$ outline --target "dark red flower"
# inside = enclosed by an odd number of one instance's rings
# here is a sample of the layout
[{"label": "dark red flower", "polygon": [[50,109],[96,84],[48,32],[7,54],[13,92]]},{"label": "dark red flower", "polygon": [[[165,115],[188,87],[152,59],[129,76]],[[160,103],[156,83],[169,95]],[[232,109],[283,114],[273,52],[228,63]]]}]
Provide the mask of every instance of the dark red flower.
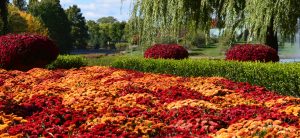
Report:
[{"label": "dark red flower", "polygon": [[59,53],[58,49],[54,43],[53,41],[46,37],[38,35],[26,34],[9,34],[0,37],[0,63],[1,67],[7,69],[28,70],[35,67],[43,67],[56,59]]},{"label": "dark red flower", "polygon": [[268,62],[272,61],[273,62],[277,62],[279,61],[279,57],[276,51],[272,48],[268,46],[260,44],[238,44],[236,45],[227,51],[226,56],[226,60],[230,60],[245,61],[255,61]]},{"label": "dark red flower", "polygon": [[146,58],[151,58],[158,59],[156,58],[173,59],[181,59],[188,58],[189,55],[186,49],[183,47],[179,45],[175,44],[155,44],[155,45],[149,48],[145,51],[144,56]]}]

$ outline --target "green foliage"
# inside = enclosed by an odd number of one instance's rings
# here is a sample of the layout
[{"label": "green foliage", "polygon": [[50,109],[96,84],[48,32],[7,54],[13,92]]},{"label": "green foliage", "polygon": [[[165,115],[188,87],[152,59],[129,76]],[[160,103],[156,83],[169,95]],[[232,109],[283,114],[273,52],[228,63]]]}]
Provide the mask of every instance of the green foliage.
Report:
[{"label": "green foliage", "polygon": [[227,33],[224,34],[218,38],[219,42],[218,44],[223,47],[223,48],[227,50],[228,49],[235,43],[236,43],[235,36],[231,34],[225,34]]},{"label": "green foliage", "polygon": [[24,11],[28,8],[26,6],[27,4],[25,0],[13,0],[13,5],[15,6],[20,10]]},{"label": "green foliage", "polygon": [[124,58],[124,57],[115,61],[112,65],[113,67],[129,69],[138,70],[138,71],[147,72],[170,74],[187,77],[196,77],[200,76],[205,77],[212,77],[216,76],[223,77],[230,79],[234,81],[243,82],[248,82],[255,85],[264,86],[268,89],[273,90],[280,93],[285,95],[300,96],[300,68],[299,63],[288,64],[274,63],[246,62],[236,62],[220,60],[196,60],[188,59],[179,61],[175,60],[150,59],[134,58]]},{"label": "green foliage", "polygon": [[255,35],[257,39],[265,39],[265,36],[267,32],[268,27],[273,26],[274,30],[279,32],[283,37],[290,36],[295,34],[297,30],[297,22],[300,15],[299,7],[300,5],[300,1],[298,0],[249,0],[251,1],[246,1],[246,6],[244,10],[245,12],[245,21],[244,26],[248,26],[247,27],[252,29],[252,30],[251,34]]},{"label": "green foliage", "polygon": [[124,50],[128,49],[129,45],[129,43],[116,43],[115,46],[118,51],[126,51]]},{"label": "green foliage", "polygon": [[71,55],[60,55],[55,61],[48,65],[47,66],[46,68],[51,69],[64,69],[79,68],[83,66],[86,66],[88,63],[86,59],[81,56]]},{"label": "green foliage", "polygon": [[7,20],[8,16],[8,11],[7,6],[8,0],[1,0],[0,3],[0,15],[2,22],[2,27],[0,29],[1,29],[0,32],[1,34],[0,35],[3,34],[7,34],[8,32],[8,18]]},{"label": "green foliage", "polygon": [[15,33],[19,33],[26,32],[26,31],[28,27],[28,26],[25,19],[21,17],[19,9],[13,6],[8,6],[9,13],[8,16],[8,32]]},{"label": "green foliage", "polygon": [[189,47],[194,47],[201,48],[205,47],[207,43],[207,39],[205,33],[204,33],[200,31],[199,31],[195,33],[191,33],[186,36],[185,41],[188,41],[186,42],[190,44],[188,45],[192,45]]},{"label": "green foliage", "polygon": [[125,39],[125,27],[127,23],[125,22],[120,22],[118,21],[114,18],[110,16],[108,17],[103,17],[99,19],[98,18],[98,22],[93,21],[89,21],[87,22],[88,30],[90,37],[89,42],[88,42],[91,47],[95,47],[96,49],[100,47],[103,48],[112,48],[111,45],[112,47],[114,43],[123,42]]},{"label": "green foliage", "polygon": [[43,0],[39,2],[38,1],[32,2],[32,5],[29,5],[29,12],[33,15],[41,19],[42,21],[48,29],[50,38],[51,38],[55,41],[59,48],[61,53],[68,53],[69,51],[72,47],[72,41],[70,31],[71,33],[71,26],[66,14],[61,6],[59,2],[59,0]]},{"label": "green foliage", "polygon": [[119,59],[122,58],[126,58],[127,56],[111,55],[107,56],[103,56],[99,58],[90,58],[86,61],[88,61],[88,66],[111,66],[113,63],[114,62]]},{"label": "green foliage", "polygon": [[11,5],[8,6],[9,12],[8,21],[9,25],[8,28],[10,33],[28,33],[37,34],[45,36],[48,36],[48,30],[42,22],[37,18],[26,12],[22,11],[21,11],[17,8]]},{"label": "green foliage", "polygon": [[99,27],[100,31],[99,29],[100,34],[99,41],[100,39],[99,43],[100,41],[100,46],[104,48],[108,48],[109,44],[109,43],[111,40],[110,34],[109,33],[111,28],[111,24],[107,23],[102,23],[98,24],[100,28]]},{"label": "green foliage", "polygon": [[[300,0],[200,0],[167,0],[163,1],[159,0],[133,0],[132,19],[136,19],[130,24],[136,28],[141,28],[138,30],[141,37],[142,35],[141,41],[145,41],[149,43],[152,43],[158,34],[167,35],[179,36],[182,29],[188,29],[188,31],[196,31],[198,27],[205,32],[209,32],[212,27],[212,21],[217,21],[217,26],[223,27],[232,33],[242,29],[250,29],[250,36],[254,36],[254,40],[264,43],[276,44],[277,31],[284,37],[293,36],[296,31],[297,21],[300,15],[300,10],[298,10],[300,6]],[[276,45],[270,46],[276,49]],[[270,38],[266,35],[270,35]]]},{"label": "green foliage", "polygon": [[158,44],[177,44],[178,42],[178,38],[173,36],[163,36],[156,38],[155,43]]},{"label": "green foliage", "polygon": [[142,38],[141,37],[141,42],[152,43],[158,35],[162,36],[166,36],[170,35],[176,37],[180,37],[182,30],[193,31],[197,30],[194,28],[199,28],[205,32],[209,32],[210,27],[212,20],[211,16],[214,12],[214,7],[216,7],[212,5],[217,3],[213,0],[204,0],[200,2],[197,0],[173,0],[169,1],[165,0],[166,1],[156,0],[133,0],[133,5],[132,19],[134,19],[132,23],[133,28],[139,28],[138,32]]},{"label": "green foliage", "polygon": [[111,16],[107,16],[109,17],[103,17],[98,19],[97,22],[103,24],[111,24],[119,21],[115,18]]},{"label": "green foliage", "polygon": [[125,32],[125,28],[126,22],[115,22],[111,24],[110,29],[109,35],[112,41],[119,42],[123,40],[124,40],[123,37]]},{"label": "green foliage", "polygon": [[82,14],[80,8],[76,5],[72,5],[74,6],[70,6],[66,11],[66,12],[68,19],[71,23],[71,35],[73,44],[72,44],[74,48],[79,49],[85,49],[87,45],[87,40],[89,36],[88,35],[88,28],[87,28],[85,19]]},{"label": "green foliage", "polygon": [[3,21],[1,19],[0,22],[0,34],[3,34],[3,28],[2,30],[4,23],[3,25]]},{"label": "green foliage", "polygon": [[28,6],[30,7],[31,6],[37,3],[39,1],[37,0],[29,0]]},{"label": "green foliage", "polygon": [[99,49],[100,47],[100,34],[101,36],[100,31],[100,26],[94,21],[90,20],[86,22],[88,23],[87,24],[89,37],[88,43],[89,47],[91,47],[95,49]]}]

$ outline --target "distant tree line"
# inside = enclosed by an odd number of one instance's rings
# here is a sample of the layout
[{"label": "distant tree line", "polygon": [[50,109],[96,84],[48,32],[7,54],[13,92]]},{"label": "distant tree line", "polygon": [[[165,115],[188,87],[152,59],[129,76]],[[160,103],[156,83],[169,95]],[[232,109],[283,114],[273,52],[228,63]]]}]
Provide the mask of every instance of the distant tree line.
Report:
[{"label": "distant tree line", "polygon": [[93,21],[91,20],[87,22],[90,38],[88,42],[89,46],[90,46],[96,49],[99,48],[113,48],[114,44],[120,42],[124,41],[126,40],[125,33],[126,22],[120,22],[116,19],[114,17],[108,16],[110,17],[103,17],[97,20],[98,21]]},{"label": "distant tree line", "polygon": [[76,5],[71,6],[65,10],[61,7],[60,0],[29,0],[28,4],[25,0],[12,0],[11,3],[7,0],[0,0],[0,14],[1,18],[0,23],[0,34],[3,35],[9,33],[34,33],[49,36],[58,46],[62,54],[68,53],[73,49],[85,49],[114,48],[114,44],[118,42],[122,42],[126,41],[125,28],[127,23],[118,21],[117,19],[111,16],[107,17],[103,17],[95,21],[91,20],[87,22],[84,16],[83,16],[80,8]]}]

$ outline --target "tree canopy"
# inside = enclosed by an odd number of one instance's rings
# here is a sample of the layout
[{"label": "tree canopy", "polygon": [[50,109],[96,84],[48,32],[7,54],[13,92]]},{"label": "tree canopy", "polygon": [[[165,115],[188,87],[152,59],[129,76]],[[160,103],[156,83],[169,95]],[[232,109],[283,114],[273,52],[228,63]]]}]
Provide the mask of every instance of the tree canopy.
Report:
[{"label": "tree canopy", "polygon": [[26,9],[27,4],[25,0],[13,0],[13,5],[17,7],[19,10],[23,10],[23,11],[27,9],[27,7]]},{"label": "tree canopy", "polygon": [[9,33],[25,33],[23,32],[38,34],[46,36],[48,36],[48,30],[42,22],[37,18],[26,12],[22,11],[20,11],[17,7],[10,5],[8,7],[8,29]]},{"label": "tree canopy", "polygon": [[100,46],[100,27],[95,21],[89,20],[88,22],[87,20],[88,31],[89,37],[88,44],[89,46],[95,48],[93,49],[98,49]]},{"label": "tree canopy", "polygon": [[8,1],[6,0],[1,0],[0,3],[0,8],[1,24],[2,25],[1,28],[0,33],[2,34],[6,34],[8,31],[8,19],[7,21],[8,16],[8,12],[7,5]]},{"label": "tree canopy", "polygon": [[44,0],[40,1],[32,1],[32,5],[29,5],[29,12],[33,15],[41,19],[41,20],[49,30],[49,34],[50,38],[52,38],[58,46],[60,50],[61,53],[68,53],[70,49],[71,50],[72,46],[71,31],[71,25],[64,10],[61,6],[59,2],[59,0]]},{"label": "tree canopy", "polygon": [[87,45],[87,40],[89,36],[88,33],[88,29],[86,25],[86,21],[82,14],[80,8],[79,9],[77,5],[72,5],[74,6],[70,6],[66,11],[67,16],[69,21],[70,21],[71,25],[71,35],[73,44],[72,44],[74,48],[79,49],[85,49]]},{"label": "tree canopy", "polygon": [[113,48],[114,43],[116,43],[121,42],[125,40],[125,27],[127,23],[125,22],[120,22],[116,19],[113,17],[109,16],[107,17],[103,17],[98,19],[97,22],[93,21],[89,21],[87,22],[88,30],[90,37],[89,41],[89,45],[97,49],[98,48]]},{"label": "tree canopy", "polygon": [[219,23],[224,22],[224,26],[225,30],[228,30],[233,33],[238,29],[249,29],[251,34],[256,41],[266,43],[268,38],[273,39],[277,38],[277,31],[283,37],[291,36],[295,34],[297,21],[300,13],[299,11],[300,1],[298,0],[200,0],[133,0],[133,7],[132,18],[138,18],[141,20],[136,20],[135,24],[141,28],[140,32],[143,41],[153,41],[153,38],[159,35],[171,35],[178,36],[182,28],[186,28],[191,31],[197,28],[201,29],[207,33],[211,27],[212,19],[217,20]]},{"label": "tree canopy", "polygon": [[107,16],[109,17],[102,17],[97,20],[98,23],[114,23],[119,21],[115,18],[111,16]]}]

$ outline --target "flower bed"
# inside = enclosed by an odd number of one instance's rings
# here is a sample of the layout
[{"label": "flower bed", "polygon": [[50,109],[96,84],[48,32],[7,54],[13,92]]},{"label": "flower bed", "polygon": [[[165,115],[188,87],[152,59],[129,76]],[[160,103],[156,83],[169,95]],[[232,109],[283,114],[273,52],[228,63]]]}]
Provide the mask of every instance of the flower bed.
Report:
[{"label": "flower bed", "polygon": [[79,69],[50,71],[45,69],[33,69],[26,72],[0,70],[0,137],[10,136],[21,137],[91,137],[139,137],[143,136],[154,137],[179,137],[183,136],[194,137],[218,137],[223,138],[235,136],[247,137],[264,136],[287,137],[300,137],[299,119],[300,99],[292,97],[278,95],[263,88],[245,83],[235,83],[229,80],[215,77],[211,78],[188,78],[137,72],[135,71],[115,69],[106,67],[85,67]]}]

